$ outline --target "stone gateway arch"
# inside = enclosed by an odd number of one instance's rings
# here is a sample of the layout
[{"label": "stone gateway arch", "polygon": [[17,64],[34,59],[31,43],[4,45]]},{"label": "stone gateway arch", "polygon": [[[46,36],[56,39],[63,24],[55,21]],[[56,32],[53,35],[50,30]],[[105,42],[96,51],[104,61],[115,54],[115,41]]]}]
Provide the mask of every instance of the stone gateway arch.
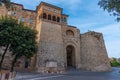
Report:
[{"label": "stone gateway arch", "polygon": [[[38,34],[37,33],[38,50],[37,54],[34,55],[31,59],[27,60],[23,57],[22,59],[18,60],[15,67],[16,69],[27,70],[45,73],[60,73],[64,72],[69,69],[67,68],[70,66],[76,69],[79,69],[93,71],[109,71],[112,69],[111,68],[108,57],[102,33],[100,33],[92,31],[86,32],[88,33],[81,34],[79,29],[78,28],[74,26],[68,25],[68,15],[62,13],[63,11],[63,9],[61,8],[48,3],[42,2],[36,7],[36,10],[32,10],[24,9],[23,5],[11,2],[11,8],[8,10],[5,6],[3,2],[1,2],[2,4],[0,7],[0,16],[8,15],[13,17],[24,23],[24,25],[28,26],[33,29],[37,30]],[[10,65],[9,61],[12,61],[12,58],[8,55],[6,55],[6,59],[7,58],[4,63],[4,67],[9,67]],[[26,61],[28,62],[27,64],[30,64],[26,67],[25,68],[26,63]],[[1,52],[3,48],[1,46],[0,50]]]}]

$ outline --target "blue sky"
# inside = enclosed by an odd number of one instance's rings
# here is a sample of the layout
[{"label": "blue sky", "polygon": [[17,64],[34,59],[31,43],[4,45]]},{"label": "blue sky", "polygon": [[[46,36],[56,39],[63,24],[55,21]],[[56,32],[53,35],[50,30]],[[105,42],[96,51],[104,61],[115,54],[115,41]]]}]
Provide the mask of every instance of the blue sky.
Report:
[{"label": "blue sky", "polygon": [[103,33],[106,46],[109,58],[110,57],[118,57],[116,58],[120,57],[120,21],[118,24],[115,20],[115,17],[109,15],[107,11],[103,11],[102,8],[101,10],[97,4],[99,0],[10,0],[13,2],[19,3],[24,5],[25,8],[35,10],[37,5],[42,1],[58,6],[62,8],[63,8],[63,13],[67,14],[69,15],[68,22],[71,25],[75,26],[80,29],[81,33],[84,33],[88,31],[89,30],[94,31],[101,32]]}]

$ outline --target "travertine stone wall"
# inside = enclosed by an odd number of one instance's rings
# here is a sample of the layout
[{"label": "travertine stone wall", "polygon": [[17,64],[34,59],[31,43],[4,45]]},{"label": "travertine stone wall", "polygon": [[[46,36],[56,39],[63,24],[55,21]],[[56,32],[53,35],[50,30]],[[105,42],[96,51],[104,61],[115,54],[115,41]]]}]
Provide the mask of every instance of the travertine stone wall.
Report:
[{"label": "travertine stone wall", "polygon": [[[2,66],[6,67],[10,67],[11,65],[12,59],[9,54],[11,54],[11,52],[7,51],[7,53],[4,59],[3,65]],[[5,49],[5,47],[0,47],[0,54],[1,56],[2,55]],[[0,56],[0,61],[2,57]]]},{"label": "travertine stone wall", "polygon": [[102,33],[91,32],[87,32],[87,33],[81,35],[81,57],[82,69],[86,70],[95,71],[107,71],[111,70],[111,69],[107,53],[104,42]]},{"label": "travertine stone wall", "polygon": [[[12,53],[12,51],[11,53],[8,49],[4,58],[3,65],[2,63],[2,67],[6,68],[10,68],[12,63],[13,59],[14,56],[11,57]],[[14,67],[17,68],[18,68],[21,69],[19,68],[23,69],[24,67],[25,62],[25,58],[23,57],[18,60],[17,61]],[[3,54],[5,49],[5,47],[0,47],[0,54]],[[1,60],[1,55],[0,58]]]},{"label": "travertine stone wall", "polygon": [[[11,15],[17,19],[18,19],[19,23],[22,19],[23,17],[24,19],[24,23],[23,21],[24,25],[28,26],[33,29],[35,29],[36,23],[36,11],[24,9],[23,5],[12,3],[11,5],[12,7],[10,11],[7,12],[11,12]],[[30,20],[30,19],[32,19],[31,23]]]},{"label": "travertine stone wall", "polygon": [[[37,34],[38,50],[37,54],[32,57],[29,61],[30,65],[27,69],[34,70],[36,70],[36,72],[51,73],[63,73],[68,68],[67,63],[67,52],[66,48],[69,46],[71,46],[74,48],[72,57],[73,61],[71,62],[75,68],[80,69],[88,70],[93,71],[110,71],[111,69],[107,53],[104,42],[103,37],[101,33],[93,32],[91,32],[91,31],[84,34],[80,34],[80,30],[73,26],[68,25],[67,22],[68,15],[64,14],[62,14],[62,8],[46,3],[42,2],[38,5],[36,10],[35,11],[33,10],[24,9],[23,5],[14,3],[11,3],[11,7],[10,9],[6,9],[6,8],[4,5],[0,6],[0,16],[4,15],[8,15],[18,19],[19,22],[24,18],[23,24],[33,29],[37,30],[38,34]],[[23,56],[16,64],[15,66],[18,68],[22,68],[23,71],[25,68],[25,59]],[[7,54],[5,58],[4,65],[6,67],[10,67],[11,62],[12,60],[11,56]],[[4,49],[0,47],[0,54],[2,54]],[[48,20],[48,16],[49,14],[49,18]],[[32,19],[32,21],[29,20]],[[9,50],[8,53],[10,53]],[[44,17],[43,15],[44,13]]]},{"label": "travertine stone wall", "polygon": [[[6,15],[11,16],[15,18],[20,22],[22,19],[23,16],[24,20],[23,25],[24,23],[24,25],[29,27],[33,29],[36,29],[36,11],[24,9],[23,5],[14,3],[11,3],[11,8],[9,9],[6,8],[4,4],[1,6],[0,7],[0,16],[5,16]],[[5,59],[3,65],[5,67],[10,67],[13,59],[11,57],[11,51],[10,53],[8,49],[6,56],[5,55]],[[19,68],[24,69],[25,67],[24,68],[25,64],[25,58],[24,57],[20,59],[20,61],[19,59],[15,65],[16,68]],[[31,58],[30,63],[29,69],[34,69],[35,61],[35,56]],[[1,53],[0,54],[2,54],[4,50],[4,48],[0,48]],[[32,19],[31,23],[30,20],[30,19]]]},{"label": "travertine stone wall", "polygon": [[[7,15],[11,16],[15,18],[20,22],[23,17],[24,19],[24,23],[23,21],[24,25],[28,26],[33,29],[35,29],[36,23],[36,11],[32,10],[30,10],[24,9],[23,5],[14,3],[11,3],[11,8],[9,9],[6,8],[5,5],[1,6],[0,9],[0,16]],[[32,22],[30,22],[30,19],[32,19]]]},{"label": "travertine stone wall", "polygon": [[55,68],[64,68],[65,64],[64,66],[65,60],[63,52],[63,43],[61,31],[61,27],[60,25],[46,22],[41,22],[41,26],[40,26],[41,28],[40,39],[39,43],[38,48],[39,49],[37,55],[37,63],[36,61],[37,71],[40,72],[45,72],[49,67],[46,66],[46,63],[49,62],[53,61],[57,63],[57,67],[56,65]]},{"label": "travertine stone wall", "polygon": [[7,10],[5,6],[1,6],[0,9],[0,16],[8,15],[7,14]]},{"label": "travertine stone wall", "polygon": [[[66,68],[67,66],[67,58],[66,60],[67,56],[67,51],[66,50],[67,46],[73,46],[75,49],[75,54],[74,52],[75,57],[74,55],[75,60],[75,64],[74,62],[75,66],[74,67],[78,69],[80,69],[81,65],[80,52],[80,35],[79,37],[80,33],[80,29],[79,31],[76,27],[73,26],[63,25],[60,27],[62,27],[62,31],[63,41],[64,45],[63,43],[64,47],[64,53],[66,64]],[[67,31],[70,31],[74,33],[72,34],[67,34]]]}]

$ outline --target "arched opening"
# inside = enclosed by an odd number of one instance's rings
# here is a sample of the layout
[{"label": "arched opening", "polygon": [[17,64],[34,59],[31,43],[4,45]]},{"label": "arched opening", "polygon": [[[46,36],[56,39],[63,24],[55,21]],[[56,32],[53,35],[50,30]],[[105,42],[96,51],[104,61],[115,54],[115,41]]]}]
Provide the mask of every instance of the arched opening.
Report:
[{"label": "arched opening", "polygon": [[70,45],[66,47],[67,60],[67,67],[75,67],[75,50],[74,46]]},{"label": "arched opening", "polygon": [[48,18],[48,20],[51,20],[51,15],[49,13]]},{"label": "arched opening", "polygon": [[56,17],[54,15],[52,18],[53,21],[56,21]]},{"label": "arched opening", "polygon": [[58,16],[57,18],[57,22],[60,22],[60,18]]},{"label": "arched opening", "polygon": [[74,32],[71,30],[67,30],[66,33],[67,36],[69,36],[73,37],[74,36]]},{"label": "arched opening", "polygon": [[46,13],[43,13],[43,19],[47,19],[47,17]]}]

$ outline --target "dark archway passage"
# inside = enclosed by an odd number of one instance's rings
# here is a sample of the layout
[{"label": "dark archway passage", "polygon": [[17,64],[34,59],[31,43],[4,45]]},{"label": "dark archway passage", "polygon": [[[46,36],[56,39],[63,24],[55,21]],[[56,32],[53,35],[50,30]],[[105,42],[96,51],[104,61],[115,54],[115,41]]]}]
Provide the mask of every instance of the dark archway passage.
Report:
[{"label": "dark archway passage", "polygon": [[75,67],[75,48],[73,46],[69,45],[69,47],[68,45],[66,49],[67,57],[67,67]]}]

